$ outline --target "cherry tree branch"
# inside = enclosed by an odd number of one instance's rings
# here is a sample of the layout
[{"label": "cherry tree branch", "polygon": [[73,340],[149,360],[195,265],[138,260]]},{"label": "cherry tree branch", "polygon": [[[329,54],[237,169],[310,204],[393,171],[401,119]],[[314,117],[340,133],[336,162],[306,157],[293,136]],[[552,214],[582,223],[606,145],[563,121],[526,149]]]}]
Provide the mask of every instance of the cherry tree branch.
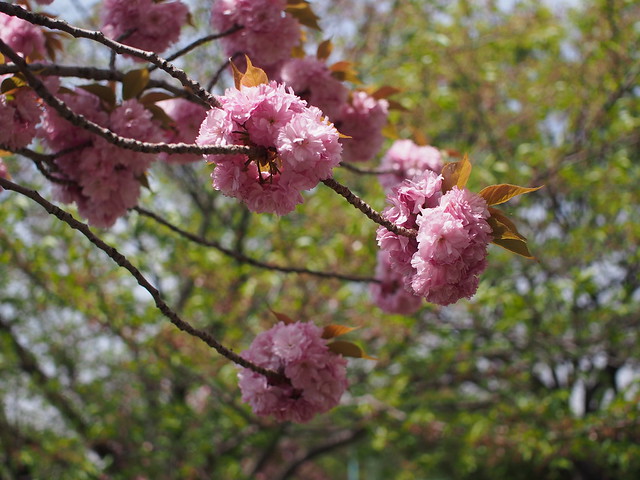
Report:
[{"label": "cherry tree branch", "polygon": [[[30,63],[26,65],[28,69],[40,76],[72,77],[98,81],[112,81],[123,82],[126,73],[95,67],[87,67],[72,65],[65,65],[41,63]],[[160,80],[150,79],[147,84],[147,88],[160,88],[170,92],[177,97],[189,98],[196,101],[204,106],[209,106],[202,99],[187,91]],[[0,75],[22,72],[21,68],[15,64],[0,64]]]},{"label": "cherry tree branch", "polygon": [[[227,30],[223,32],[209,35],[198,39],[194,41],[180,50],[171,55],[165,59],[170,62],[182,56],[201,45],[223,37],[228,36],[244,28],[244,27],[239,25],[235,25]],[[149,68],[150,72],[158,68],[159,67],[155,66]]]},{"label": "cherry tree branch", "polygon": [[67,22],[55,19],[26,10],[17,5],[12,5],[5,2],[0,2],[0,12],[20,18],[34,24],[44,26],[48,28],[65,32],[76,38],[86,38],[104,45],[119,54],[126,54],[146,60],[167,73],[181,82],[183,86],[191,90],[200,98],[208,104],[216,108],[221,108],[220,104],[216,98],[188,76],[183,70],[179,69],[166,60],[154,53],[131,47],[107,38],[102,32],[83,29],[69,25]]},{"label": "cherry tree branch", "polygon": [[162,152],[173,153],[218,154],[245,154],[250,155],[256,150],[243,145],[221,146],[199,146],[194,144],[176,143],[154,143],[144,142],[129,138],[121,137],[108,129],[88,120],[81,115],[75,114],[65,103],[53,96],[40,79],[31,72],[24,60],[0,39],[0,52],[16,64],[25,77],[28,83],[39,96],[63,118],[73,124],[102,137],[110,143],[125,149],[146,153],[158,153]]},{"label": "cherry tree branch", "polygon": [[49,213],[84,235],[91,243],[104,252],[117,264],[126,270],[137,280],[138,284],[148,292],[152,297],[158,310],[174,325],[180,330],[200,339],[215,350],[222,356],[243,367],[265,376],[274,383],[282,383],[288,381],[285,377],[278,373],[256,365],[246,360],[220,343],[210,334],[196,328],[179,316],[163,299],[160,293],[127,258],[115,248],[105,242],[92,232],[88,225],[75,219],[71,214],[54,205],[39,195],[37,191],[28,189],[22,186],[0,177],[0,186],[8,190],[12,190],[33,200]]},{"label": "cherry tree branch", "polygon": [[386,228],[393,233],[410,238],[415,238],[417,235],[417,231],[398,226],[386,219],[378,212],[357,196],[346,187],[332,178],[329,178],[321,181],[327,186],[345,198],[349,203],[362,212],[369,218],[380,225]]},{"label": "cherry tree branch", "polygon": [[306,274],[324,278],[331,278],[353,282],[374,283],[379,283],[380,281],[374,278],[348,275],[331,272],[327,272],[302,268],[288,267],[260,261],[228,248],[224,247],[218,242],[211,240],[207,240],[199,236],[184,230],[166,220],[155,213],[141,207],[134,207],[133,210],[143,216],[150,218],[181,236],[197,244],[213,248],[230,257],[239,262],[248,264],[258,268],[277,271],[285,273]]}]

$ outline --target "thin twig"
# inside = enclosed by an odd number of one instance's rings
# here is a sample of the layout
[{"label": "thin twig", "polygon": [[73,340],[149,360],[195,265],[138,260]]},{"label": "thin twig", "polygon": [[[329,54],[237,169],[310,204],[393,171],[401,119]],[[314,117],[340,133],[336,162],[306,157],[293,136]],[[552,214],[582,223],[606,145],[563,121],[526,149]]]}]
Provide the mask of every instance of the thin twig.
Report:
[{"label": "thin twig", "polygon": [[200,245],[213,248],[241,263],[245,263],[259,268],[287,273],[306,274],[326,278],[333,278],[352,282],[379,283],[380,281],[374,278],[346,275],[337,273],[320,271],[302,268],[288,267],[259,261],[233,250],[224,247],[216,241],[208,240],[179,228],[155,213],[141,207],[134,207],[133,210],[143,216],[150,218],[174,232],[187,239]]},{"label": "thin twig", "polygon": [[86,38],[102,44],[120,54],[126,54],[143,59],[153,64],[181,82],[183,86],[190,89],[199,97],[212,107],[221,108],[220,104],[216,98],[188,76],[183,70],[179,69],[161,57],[154,53],[131,47],[107,38],[102,32],[83,29],[69,25],[67,22],[31,12],[16,5],[0,2],[0,12],[23,19],[31,23],[66,32],[76,38]]},{"label": "thin twig", "polygon": [[92,232],[88,225],[75,219],[71,214],[54,205],[45,199],[35,190],[31,190],[0,177],[0,186],[8,190],[14,191],[31,199],[37,203],[49,213],[84,235],[91,243],[104,252],[121,267],[127,270],[137,281],[153,298],[156,306],[165,317],[179,329],[203,341],[218,352],[222,356],[243,367],[265,376],[275,383],[280,383],[288,381],[285,377],[271,370],[266,369],[246,360],[231,350],[225,347],[209,334],[196,328],[181,318],[163,299],[159,292],[126,257],[115,248],[105,242]]},{"label": "thin twig", "polygon": [[[194,41],[180,50],[171,55],[165,59],[170,62],[182,56],[201,45],[209,42],[232,34],[244,28],[244,27],[239,25],[235,25],[227,30],[221,33],[212,34],[198,39]],[[149,67],[149,72],[151,72],[159,67],[155,66]]]},{"label": "thin twig", "polygon": [[345,198],[349,203],[362,212],[369,218],[380,225],[383,226],[393,233],[410,238],[415,238],[417,235],[417,231],[398,226],[386,219],[378,212],[348,189],[346,186],[342,185],[332,178],[329,178],[321,181],[327,186]]}]

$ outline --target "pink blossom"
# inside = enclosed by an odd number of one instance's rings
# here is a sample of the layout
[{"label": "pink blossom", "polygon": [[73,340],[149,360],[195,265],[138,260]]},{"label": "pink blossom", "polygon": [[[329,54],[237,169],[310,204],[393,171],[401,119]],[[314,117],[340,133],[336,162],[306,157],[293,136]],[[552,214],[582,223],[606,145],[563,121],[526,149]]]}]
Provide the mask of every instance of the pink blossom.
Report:
[{"label": "pink blossom", "polygon": [[443,163],[439,150],[431,146],[419,146],[410,140],[396,140],[381,161],[380,168],[386,171],[390,170],[395,173],[384,174],[379,176],[379,180],[383,187],[387,190],[407,179],[411,179],[419,175],[426,170],[431,170],[439,174],[442,169]]},{"label": "pink blossom", "polygon": [[237,53],[243,53],[249,56],[254,64],[264,68],[268,68],[290,57],[292,48],[300,43],[301,30],[299,22],[284,10],[287,4],[286,0],[216,0],[213,5],[211,16],[211,25],[220,32],[226,31],[237,25],[244,28],[220,39],[226,55],[231,56]]},{"label": "pink blossom", "polygon": [[292,58],[287,60],[280,65],[274,79],[292,88],[295,93],[310,104],[319,108],[325,116],[334,121],[338,118],[342,109],[347,103],[349,93],[347,87],[341,82],[332,76],[330,71],[325,62],[315,58],[307,57],[305,58]]},{"label": "pink blossom", "polygon": [[[199,131],[200,126],[203,122],[206,116],[207,110],[202,106],[193,102],[182,99],[173,99],[162,101],[156,104],[162,108],[173,121],[168,130],[165,131],[165,141],[168,143],[186,143],[190,144],[194,143]],[[171,163],[187,163],[197,161],[202,159],[202,155],[190,154],[171,154],[161,153],[158,158]]]},{"label": "pink blossom", "polygon": [[41,28],[17,17],[7,15],[0,12],[0,39],[17,52],[26,57],[37,58],[44,58],[46,53],[45,38]]},{"label": "pink blossom", "polygon": [[[54,183],[54,197],[66,203],[76,202],[80,214],[94,226],[109,227],[130,208],[136,205],[140,193],[141,179],[154,159],[152,155],[121,149],[103,139],[74,126],[58,116],[55,111],[46,108],[40,132],[45,143],[55,151],[71,149],[68,153],[58,156],[55,160],[61,178],[70,184]],[[152,115],[135,99],[128,100],[110,112],[103,111],[99,98],[81,89],[77,89],[73,94],[60,94],[61,99],[74,111],[122,136],[143,141],[160,141],[159,129],[152,119]]]},{"label": "pink blossom", "polygon": [[238,373],[239,385],[242,392],[242,400],[250,404],[254,413],[261,416],[273,415],[279,421],[307,422],[317,414],[325,412],[336,406],[347,387],[346,372],[346,360],[341,356],[331,352],[322,338],[322,329],[310,323],[298,322],[286,325],[282,321],[269,330],[258,335],[254,340],[248,350],[242,353],[242,357],[258,365],[282,373],[290,383],[271,385],[266,377],[245,368]]},{"label": "pink blossom", "polygon": [[230,89],[220,99],[223,109],[211,109],[201,126],[196,142],[200,145],[217,145],[221,146],[242,144],[253,147],[258,151],[250,158],[244,155],[209,155],[206,159],[217,164],[212,176],[213,186],[227,195],[243,200],[251,211],[276,213],[282,215],[291,211],[303,200],[300,192],[315,187],[320,180],[330,177],[333,169],[340,161],[341,147],[338,141],[339,135],[335,128],[323,118],[320,110],[314,107],[307,107],[305,102],[276,82],[252,87],[243,87],[239,90]]},{"label": "pink blossom", "polygon": [[345,160],[353,162],[363,162],[372,159],[380,149],[384,141],[382,130],[387,121],[388,111],[388,102],[383,99],[377,100],[363,91],[358,91],[353,94],[351,101],[343,106],[337,118],[333,119],[339,131],[344,135],[351,137],[342,139]]},{"label": "pink blossom", "polygon": [[489,214],[487,205],[483,198],[465,189],[453,188],[444,195],[439,194],[441,177],[427,170],[422,176],[414,180],[406,180],[392,190],[388,198],[392,206],[384,211],[384,217],[401,226],[418,229],[417,239],[403,237],[392,233],[383,227],[378,228],[377,238],[380,248],[387,253],[391,268],[402,277],[405,287],[430,302],[446,306],[464,297],[469,298],[476,292],[478,284],[478,276],[486,267],[487,246],[491,239],[491,229],[487,221]]},{"label": "pink blossom", "polygon": [[387,313],[403,314],[408,315],[416,312],[420,307],[422,303],[422,298],[416,295],[404,285],[404,281],[402,275],[391,268],[390,260],[388,252],[380,249],[377,256],[377,265],[375,275],[380,282],[371,284],[370,291],[377,306]]},{"label": "pink blossom", "polygon": [[[0,177],[2,178],[9,179],[10,175],[8,170],[5,164],[0,157]],[[1,191],[2,193],[3,189],[0,185],[0,193]]]},{"label": "pink blossom", "polygon": [[10,95],[0,94],[0,144],[12,149],[22,148],[27,146],[35,136],[36,132],[36,126],[40,119],[41,111],[37,98],[31,89],[24,87],[18,89]]},{"label": "pink blossom", "polygon": [[188,7],[179,1],[156,2],[152,0],[104,0],[102,16],[103,24],[103,32],[109,37],[131,46],[152,52],[161,52],[179,39],[181,27],[187,22],[188,14]]}]

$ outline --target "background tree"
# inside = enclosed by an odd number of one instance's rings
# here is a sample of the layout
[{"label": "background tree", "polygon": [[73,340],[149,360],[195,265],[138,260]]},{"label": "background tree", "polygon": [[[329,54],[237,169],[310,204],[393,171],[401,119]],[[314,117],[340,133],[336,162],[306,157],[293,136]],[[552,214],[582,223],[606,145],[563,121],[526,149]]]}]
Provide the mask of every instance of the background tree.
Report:
[{"label": "background tree", "polygon": [[[637,389],[638,329],[638,171],[639,122],[638,79],[639,5],[628,0],[593,1],[553,8],[539,2],[460,2],[375,2],[335,3],[320,15],[343,59],[358,58],[357,68],[366,84],[399,86],[403,92],[396,97],[408,110],[391,114],[397,136],[422,139],[457,156],[467,152],[474,163],[472,191],[497,182],[546,186],[535,195],[509,204],[509,212],[529,239],[537,262],[526,261],[493,247],[476,297],[447,308],[427,305],[413,316],[385,315],[371,302],[367,286],[375,268],[375,226],[323,185],[305,195],[305,204],[284,217],[251,214],[242,204],[211,190],[206,165],[164,165],[153,169],[140,208],[100,235],[131,258],[182,316],[238,351],[274,323],[269,308],[322,325],[333,323],[362,326],[358,338],[379,361],[350,360],[350,388],[340,407],[304,426],[256,418],[238,396],[235,366],[199,342],[170,326],[128,273],[115,268],[104,254],[27,199],[6,191],[0,195],[0,315],[1,475],[5,478],[394,478],[636,478],[639,472]],[[381,211],[385,197],[374,176],[339,168],[335,176]],[[223,56],[209,44],[183,59],[201,81],[212,77]],[[21,156],[4,157],[14,179],[45,192],[47,181]],[[328,277],[260,268],[256,262],[331,273]],[[161,224],[154,214],[207,241],[199,244]],[[205,28],[208,15],[195,8],[195,27]],[[69,49],[69,63],[84,53]],[[366,280],[339,278],[338,273]]]}]

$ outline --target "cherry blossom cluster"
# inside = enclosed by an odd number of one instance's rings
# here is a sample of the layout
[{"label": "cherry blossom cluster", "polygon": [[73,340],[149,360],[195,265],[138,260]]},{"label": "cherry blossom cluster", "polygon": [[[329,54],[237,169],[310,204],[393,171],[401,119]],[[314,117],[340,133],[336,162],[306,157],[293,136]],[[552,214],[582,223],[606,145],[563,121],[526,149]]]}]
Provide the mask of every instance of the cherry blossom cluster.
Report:
[{"label": "cherry blossom cluster", "polygon": [[[165,131],[164,141],[168,143],[182,143],[193,144],[198,135],[200,126],[206,117],[207,110],[202,106],[193,102],[179,98],[164,100],[157,103],[173,121]],[[160,153],[158,159],[173,163],[188,163],[202,160],[202,156],[194,154],[172,154]]]},{"label": "cherry blossom cluster", "polygon": [[422,306],[422,297],[417,296],[409,289],[405,288],[403,276],[391,267],[389,252],[383,250],[379,250],[377,256],[377,264],[375,272],[375,276],[379,283],[372,283],[370,289],[371,294],[376,305],[383,311],[387,313],[408,315],[417,311]]},{"label": "cherry blossom cluster", "polygon": [[250,87],[230,88],[220,100],[223,108],[210,110],[201,126],[196,142],[200,145],[246,145],[254,148],[253,155],[230,155],[208,156],[208,160],[217,164],[212,175],[214,187],[227,195],[241,199],[254,212],[268,212],[282,215],[290,212],[303,200],[300,192],[315,187],[319,181],[331,177],[333,168],[341,161],[341,149],[338,131],[324,117],[317,107],[307,107],[306,102],[275,82]]},{"label": "cherry blossom cluster", "polygon": [[428,145],[420,146],[411,140],[407,139],[395,141],[386,153],[382,159],[380,165],[380,170],[394,172],[383,174],[378,177],[381,184],[387,191],[396,186],[406,179],[412,179],[420,175],[425,171],[429,170],[439,174],[442,170],[443,164],[442,156],[439,149]]},{"label": "cherry blossom cluster", "polygon": [[[69,151],[56,157],[55,162],[59,171],[55,174],[67,183],[54,183],[54,194],[61,202],[77,204],[80,215],[88,219],[90,224],[100,227],[109,227],[130,208],[136,205],[140,192],[141,182],[154,157],[150,155],[122,149],[64,120],[52,109],[46,108],[39,134],[47,146],[56,152]],[[100,98],[80,88],[71,93],[63,93],[59,96],[73,111],[121,136],[151,142],[160,140],[160,130],[153,120],[150,112],[134,99],[127,100],[109,112],[102,107]]]},{"label": "cherry blossom cluster", "polygon": [[230,57],[236,54],[242,53],[248,55],[254,63],[263,68],[267,69],[290,57],[292,48],[300,44],[301,32],[300,23],[290,14],[285,12],[287,0],[216,0],[213,4],[211,15],[211,26],[219,31],[226,31],[235,26],[242,26],[241,30],[221,39],[225,54]]},{"label": "cherry blossom cluster", "polygon": [[249,348],[240,355],[255,364],[282,374],[288,381],[272,385],[267,377],[245,368],[239,372],[239,384],[242,394],[242,400],[250,404],[254,413],[261,416],[272,416],[281,421],[307,422],[315,415],[327,411],[336,406],[347,387],[346,372],[346,360],[340,355],[331,352],[322,336],[322,329],[310,323],[297,322],[288,324],[279,321],[273,328],[256,336]]},{"label": "cherry blossom cluster", "polygon": [[[40,118],[41,110],[37,98],[31,89],[27,87],[15,88],[10,94],[0,94],[0,144],[11,149],[16,149],[25,147],[30,143],[36,134],[36,126]],[[0,83],[4,77],[0,76]]]},{"label": "cherry blossom cluster", "polygon": [[188,8],[181,1],[125,0],[104,0],[102,13],[103,31],[108,37],[134,47],[153,52],[161,52],[177,41],[180,35],[181,28],[188,20]]},{"label": "cherry blossom cluster", "polygon": [[403,278],[405,288],[430,302],[442,305],[449,305],[464,297],[470,298],[478,288],[478,276],[486,267],[487,245],[492,240],[491,229],[488,223],[489,213],[486,201],[481,196],[456,186],[442,194],[442,177],[431,171],[425,171],[423,175],[403,182],[392,190],[387,198],[391,205],[383,213],[384,217],[399,226],[418,230],[417,238],[409,238],[395,234],[382,227],[378,229],[377,238],[380,248],[388,253],[391,268]]},{"label": "cherry blossom cluster", "polygon": [[20,18],[0,13],[0,39],[15,51],[22,54],[25,57],[42,58],[46,55],[45,38],[43,33],[40,28]]},{"label": "cherry blossom cluster", "polygon": [[387,122],[389,105],[386,99],[377,99],[364,91],[349,92],[345,84],[333,76],[325,61],[311,57],[292,58],[282,63],[275,73],[275,78],[293,88],[296,94],[308,101],[310,105],[320,108],[325,116],[329,118],[346,138],[341,139],[344,160],[354,162],[363,162],[372,159],[380,149],[384,141],[382,130]]}]

